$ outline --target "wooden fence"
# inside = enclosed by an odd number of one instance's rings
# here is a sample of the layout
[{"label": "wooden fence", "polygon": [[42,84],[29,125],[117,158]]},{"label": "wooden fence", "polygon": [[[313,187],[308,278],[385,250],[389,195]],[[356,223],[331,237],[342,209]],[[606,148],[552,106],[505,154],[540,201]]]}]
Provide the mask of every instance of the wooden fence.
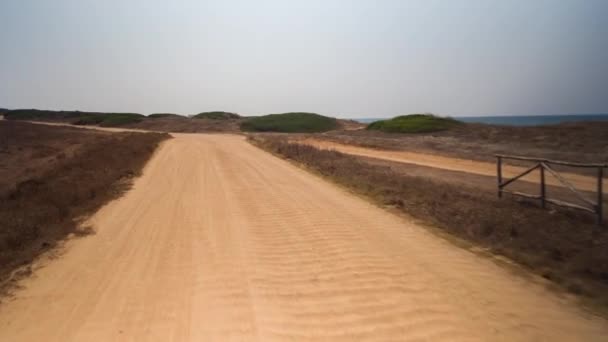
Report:
[{"label": "wooden fence", "polygon": [[[604,168],[608,167],[608,164],[578,163],[551,160],[509,155],[496,155],[497,163],[498,198],[502,197],[502,193],[509,193],[513,195],[540,200],[543,208],[549,203],[560,206],[582,210],[594,213],[597,217],[598,224],[602,224],[603,220],[603,178]],[[584,168],[593,168],[597,169],[597,184],[596,203],[590,200],[584,196],[569,182],[550,166],[553,165],[559,165]],[[555,199],[548,198],[546,194],[546,184],[545,180],[546,172],[553,176],[566,188],[570,190],[573,195],[581,201],[587,205],[585,206],[576,204]],[[514,191],[505,190],[506,186],[536,170],[540,169],[540,195],[535,195]],[[519,160],[533,162],[533,166],[516,176],[507,180],[503,180],[502,171],[502,165],[503,159]]]}]

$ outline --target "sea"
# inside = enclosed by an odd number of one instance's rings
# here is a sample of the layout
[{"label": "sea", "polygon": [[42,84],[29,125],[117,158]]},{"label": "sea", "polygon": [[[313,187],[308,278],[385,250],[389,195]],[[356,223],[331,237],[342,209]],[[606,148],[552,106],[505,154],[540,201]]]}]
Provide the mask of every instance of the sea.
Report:
[{"label": "sea", "polygon": [[[527,115],[523,116],[517,115],[507,116],[454,116],[453,118],[464,122],[473,123],[478,123],[498,125],[521,126],[533,126],[557,124],[567,122],[590,121],[608,121],[608,113],[604,114],[576,114],[554,115]],[[363,123],[370,123],[375,121],[387,119],[388,118],[357,118],[353,120]]]}]

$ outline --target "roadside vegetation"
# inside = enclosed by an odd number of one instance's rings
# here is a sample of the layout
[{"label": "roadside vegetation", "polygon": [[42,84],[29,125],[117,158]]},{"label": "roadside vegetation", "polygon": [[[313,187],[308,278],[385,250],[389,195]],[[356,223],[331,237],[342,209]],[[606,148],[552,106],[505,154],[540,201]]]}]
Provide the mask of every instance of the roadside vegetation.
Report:
[{"label": "roadside vegetation", "polygon": [[311,146],[289,142],[286,136],[253,135],[248,138],[252,143],[277,155],[297,163],[352,190],[367,196],[380,203],[397,209],[439,228],[448,233],[511,259],[564,287],[571,292],[584,296],[608,309],[608,230],[596,227],[593,216],[569,210],[548,211],[531,202],[510,200],[498,200],[495,194],[470,186],[410,175],[395,170],[390,166],[367,163],[365,159],[329,150],[321,150]]},{"label": "roadside vegetation", "polygon": [[378,121],[371,123],[367,126],[367,130],[377,130],[389,133],[425,133],[443,131],[462,124],[462,123],[454,119],[440,117],[430,114],[413,114],[409,115],[398,116],[391,119]]},{"label": "roadside vegetation", "polygon": [[239,119],[242,117],[241,116],[235,113],[226,112],[222,111],[214,111],[210,112],[204,112],[197,114],[192,117],[195,119],[201,119],[222,120],[232,120]]},{"label": "roadside vegetation", "polygon": [[274,114],[249,118],[242,122],[240,127],[244,131],[267,132],[305,133],[320,132],[324,132],[336,129],[340,126],[335,118],[328,117],[313,113],[309,113],[293,112],[294,113]]},{"label": "roadside vegetation", "polygon": [[13,121],[0,121],[0,228],[0,285],[4,283],[18,266],[27,264],[43,251],[51,247],[70,233],[81,234],[85,232],[78,227],[82,218],[94,212],[110,200],[117,197],[130,187],[132,178],[140,173],[143,167],[158,145],[170,136],[159,133],[113,133],[66,127],[53,127]]}]

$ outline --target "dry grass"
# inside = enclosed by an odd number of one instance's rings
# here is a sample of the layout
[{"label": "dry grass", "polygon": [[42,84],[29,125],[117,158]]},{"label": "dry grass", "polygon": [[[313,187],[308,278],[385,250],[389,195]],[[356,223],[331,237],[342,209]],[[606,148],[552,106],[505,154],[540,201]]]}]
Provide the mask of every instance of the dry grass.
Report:
[{"label": "dry grass", "polygon": [[394,170],[389,166],[366,163],[364,159],[332,151],[320,150],[310,146],[287,142],[287,137],[275,136],[252,136],[249,141],[271,152],[304,165],[308,168],[340,184],[372,198],[386,205],[390,205],[459,237],[489,249],[532,269],[575,293],[584,295],[608,308],[608,231],[594,225],[593,217],[573,211],[546,211],[531,203],[523,201],[498,200],[495,195],[475,188],[408,175]]},{"label": "dry grass", "polygon": [[42,251],[50,247],[71,232],[77,232],[79,218],[91,214],[108,201],[117,197],[129,188],[132,178],[140,173],[143,167],[161,141],[167,139],[169,135],[154,133],[110,133],[66,127],[51,127],[20,122],[0,121],[0,153],[3,159],[0,168],[0,279],[5,278],[15,267],[30,262]]}]

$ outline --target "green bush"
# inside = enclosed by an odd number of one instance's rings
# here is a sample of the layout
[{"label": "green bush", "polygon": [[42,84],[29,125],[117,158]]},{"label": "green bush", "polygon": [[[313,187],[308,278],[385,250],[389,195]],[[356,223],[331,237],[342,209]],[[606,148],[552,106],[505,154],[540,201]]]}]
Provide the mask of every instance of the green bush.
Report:
[{"label": "green bush", "polygon": [[202,119],[223,120],[230,120],[237,119],[241,118],[239,114],[221,111],[213,111],[211,112],[204,112],[194,115],[193,118],[198,119]]},{"label": "green bush", "polygon": [[257,117],[253,117],[248,119],[241,124],[241,130],[246,131],[271,132],[299,132],[308,133],[329,131],[337,128],[338,124],[336,119],[312,113],[286,113],[282,114],[273,114]]},{"label": "green bush", "polygon": [[376,121],[367,126],[367,130],[378,130],[391,133],[426,133],[447,130],[463,123],[451,118],[444,118],[429,114],[413,114],[411,115],[398,116],[392,119]]},{"label": "green bush", "polygon": [[105,119],[98,125],[108,127],[116,126],[120,126],[133,123],[137,123],[143,121],[145,117],[140,114],[128,113],[114,113],[110,114],[105,114],[101,116]]},{"label": "green bush", "polygon": [[185,118],[181,115],[169,113],[154,113],[156,114],[151,114],[146,117],[153,119],[158,118],[174,117],[177,118]]},{"label": "green bush", "polygon": [[107,114],[91,114],[87,116],[80,118],[72,122],[72,124],[77,125],[98,125],[107,127],[116,126],[126,125],[127,124],[141,122],[144,118],[144,116],[140,114],[126,113],[109,113]]}]

